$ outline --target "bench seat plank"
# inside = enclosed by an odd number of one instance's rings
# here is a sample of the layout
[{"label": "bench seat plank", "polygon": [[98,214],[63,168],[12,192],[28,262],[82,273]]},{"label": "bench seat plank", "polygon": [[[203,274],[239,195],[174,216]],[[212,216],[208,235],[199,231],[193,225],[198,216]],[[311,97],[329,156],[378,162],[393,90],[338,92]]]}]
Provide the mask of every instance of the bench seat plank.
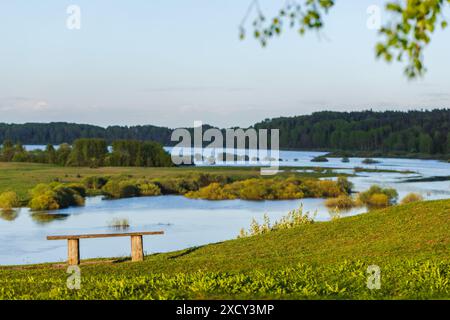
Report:
[{"label": "bench seat plank", "polygon": [[164,234],[164,231],[153,231],[149,232],[140,232],[122,233],[100,234],[95,234],[73,235],[61,235],[47,236],[47,240],[61,240],[78,239],[99,238],[118,237],[133,236],[154,235],[159,235]]}]

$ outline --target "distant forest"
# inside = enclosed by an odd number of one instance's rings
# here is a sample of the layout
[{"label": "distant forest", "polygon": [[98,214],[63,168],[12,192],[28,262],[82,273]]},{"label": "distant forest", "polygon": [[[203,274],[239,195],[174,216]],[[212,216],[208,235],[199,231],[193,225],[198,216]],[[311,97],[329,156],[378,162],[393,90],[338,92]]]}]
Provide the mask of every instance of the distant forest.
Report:
[{"label": "distant forest", "polygon": [[[280,129],[280,147],[284,149],[340,151],[435,155],[450,155],[450,109],[438,109],[429,111],[410,111],[406,112],[394,111],[376,112],[372,111],[352,112],[317,112],[309,115],[268,119],[254,125],[255,129]],[[53,144],[70,143],[79,138],[102,138],[109,142],[124,139],[157,141],[164,145],[174,145],[170,140],[172,129],[165,127],[159,127],[150,125],[140,126],[110,126],[106,128],[92,125],[64,123],[48,123],[0,124],[0,141],[10,140],[24,144]]]},{"label": "distant forest", "polygon": [[280,132],[280,144],[282,148],[289,149],[344,151],[392,153],[405,154],[443,155],[450,154],[450,109],[437,109],[430,111],[411,111],[405,112],[395,111],[375,112],[371,111],[353,112],[331,112],[327,111],[314,113],[312,115],[291,117],[283,117],[264,121],[255,125],[255,128],[278,128]]},{"label": "distant forest", "polygon": [[110,143],[117,140],[149,140],[159,142],[164,145],[170,144],[170,139],[172,130],[168,128],[149,125],[141,126],[110,126],[106,128],[94,125],[56,122],[50,123],[38,123],[10,124],[0,123],[0,142],[6,140],[31,145],[42,145],[51,144],[58,145],[62,143],[67,143],[71,144],[76,140],[82,138],[99,138],[104,139]]}]

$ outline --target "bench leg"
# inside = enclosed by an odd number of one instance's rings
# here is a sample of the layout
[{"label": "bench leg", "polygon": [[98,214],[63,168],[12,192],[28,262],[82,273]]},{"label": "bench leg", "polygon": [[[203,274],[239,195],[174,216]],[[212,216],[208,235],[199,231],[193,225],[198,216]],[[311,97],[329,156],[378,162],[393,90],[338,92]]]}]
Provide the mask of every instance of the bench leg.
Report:
[{"label": "bench leg", "polygon": [[142,235],[134,235],[132,236],[131,237],[131,251],[132,261],[134,262],[139,261],[143,261],[144,254],[143,253],[143,244]]},{"label": "bench leg", "polygon": [[79,243],[79,239],[68,239],[68,264],[71,265],[79,265],[80,263]]}]

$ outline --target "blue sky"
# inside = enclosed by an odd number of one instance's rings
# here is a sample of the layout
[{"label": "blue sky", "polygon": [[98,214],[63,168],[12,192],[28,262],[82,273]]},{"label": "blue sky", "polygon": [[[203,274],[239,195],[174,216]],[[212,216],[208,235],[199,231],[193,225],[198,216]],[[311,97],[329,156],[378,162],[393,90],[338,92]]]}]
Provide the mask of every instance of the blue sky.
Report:
[{"label": "blue sky", "polygon": [[[16,0],[0,2],[0,122],[36,122],[65,121],[103,125],[118,124],[122,125],[149,124],[170,126],[192,126],[194,119],[220,126],[245,126],[269,117],[298,115],[323,110],[359,110],[371,108],[375,110],[450,107],[449,63],[450,45],[450,30],[436,33],[425,57],[428,72],[423,80],[410,82],[403,76],[401,64],[389,65],[374,58],[374,46],[378,38],[376,32],[366,27],[368,5],[382,5],[385,1],[369,0],[347,1],[339,0],[326,19],[326,26],[320,37],[315,32],[301,38],[295,31],[287,30],[281,38],[275,39],[264,50],[254,39],[238,40],[238,27],[251,0],[146,0],[123,1],[115,0],[59,0],[37,1]],[[81,30],[66,29],[67,7],[73,4],[81,7]],[[274,0],[260,0],[266,16],[274,15],[283,2]],[[383,22],[389,17],[382,15]]]}]

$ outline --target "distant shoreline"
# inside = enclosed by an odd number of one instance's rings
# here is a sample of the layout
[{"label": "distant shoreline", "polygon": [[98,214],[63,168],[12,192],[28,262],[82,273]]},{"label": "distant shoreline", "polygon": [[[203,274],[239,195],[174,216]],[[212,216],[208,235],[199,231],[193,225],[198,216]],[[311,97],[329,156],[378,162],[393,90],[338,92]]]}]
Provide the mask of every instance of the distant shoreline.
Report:
[{"label": "distant shoreline", "polygon": [[[330,151],[330,149],[312,149],[290,148],[283,148],[279,150],[282,151],[305,152],[321,152],[325,153],[323,157],[332,158],[341,158],[345,157],[352,158],[393,158],[408,159],[431,160],[437,160],[446,162],[450,162],[450,155],[439,154],[435,155],[426,154],[418,153],[409,153],[393,152],[371,151],[359,151],[337,150]],[[29,146],[34,147],[45,147],[45,144],[24,144],[25,147]],[[165,145],[164,148],[169,148],[174,147],[171,145]]]}]

